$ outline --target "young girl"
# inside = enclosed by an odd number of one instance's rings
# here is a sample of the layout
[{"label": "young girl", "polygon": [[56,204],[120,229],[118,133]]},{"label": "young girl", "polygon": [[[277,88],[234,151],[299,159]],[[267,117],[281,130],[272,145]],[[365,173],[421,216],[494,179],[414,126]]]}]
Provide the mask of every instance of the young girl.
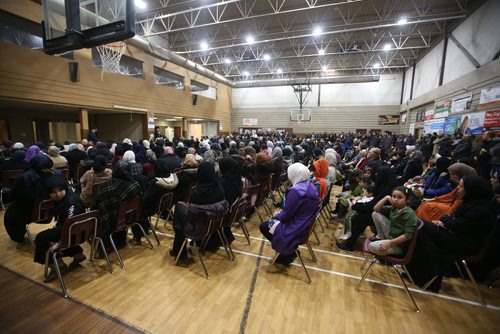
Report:
[{"label": "young girl", "polygon": [[[45,257],[46,253],[49,248],[56,250],[58,246],[57,242],[60,240],[64,222],[68,218],[85,212],[85,207],[80,197],[68,189],[67,185],[62,175],[55,175],[47,178],[44,182],[45,188],[50,197],[54,202],[53,212],[56,220],[56,223],[54,227],[41,232],[37,235],[35,241],[36,245],[34,261],[41,264],[45,264]],[[80,246],[76,246],[64,251],[62,256],[70,256],[74,257],[72,265],[75,265],[85,260],[85,256],[83,250]],[[45,279],[45,282],[51,281],[57,277],[52,262],[52,257],[49,257],[51,272]],[[68,268],[61,258],[58,258],[59,266],[62,273],[68,272]]]},{"label": "young girl", "polygon": [[365,188],[365,195],[359,198],[353,198],[351,203],[348,208],[349,212],[345,215],[344,224],[344,234],[338,239],[343,241],[347,240],[352,236],[351,229],[351,221],[354,216],[358,214],[356,210],[352,210],[352,206],[358,203],[367,203],[373,200],[375,187],[374,185],[366,185]]},{"label": "young girl", "polygon": [[[382,240],[375,240],[369,244],[369,248],[370,252],[381,255],[396,254],[403,254],[403,244],[411,239],[417,226],[417,218],[415,213],[408,205],[410,198],[410,190],[401,186],[395,188],[390,196],[388,195],[383,198],[376,204],[372,215],[377,231],[377,237]],[[391,205],[386,205],[388,203]]]}]

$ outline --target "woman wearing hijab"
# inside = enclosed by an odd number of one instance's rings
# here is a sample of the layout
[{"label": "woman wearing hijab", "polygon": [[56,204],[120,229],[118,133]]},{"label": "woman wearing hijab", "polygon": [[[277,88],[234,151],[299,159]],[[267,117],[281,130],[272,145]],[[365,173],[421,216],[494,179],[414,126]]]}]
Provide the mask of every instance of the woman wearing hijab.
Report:
[{"label": "woman wearing hijab", "polygon": [[70,178],[76,178],[76,179],[80,178],[83,174],[80,173],[80,175],[75,175],[77,165],[79,165],[82,160],[87,160],[87,154],[85,151],[79,150],[77,144],[73,143],[69,145],[68,151],[65,156],[66,160],[67,158],[68,164],[69,174]]},{"label": "woman wearing hijab", "polygon": [[[100,211],[101,231],[101,235],[107,248],[110,246],[109,239],[109,235],[115,230],[118,216],[119,203],[130,200],[136,197],[141,197],[143,193],[140,184],[133,179],[129,170],[129,164],[123,161],[119,161],[114,168],[111,179],[103,183],[99,188],[96,194],[94,194],[94,202],[91,209]],[[124,246],[126,238],[126,233],[117,233],[115,239],[116,247]]]},{"label": "woman wearing hijab", "polygon": [[452,215],[444,215],[436,220],[424,222],[424,226],[419,236],[412,260],[408,268],[416,284],[421,286],[437,275],[437,279],[429,287],[430,291],[438,292],[441,284],[442,274],[451,268],[456,260],[462,257],[475,255],[482,246],[496,224],[496,214],[494,204],[492,200],[494,194],[488,181],[479,176],[465,176],[460,182],[458,187],[463,195],[463,201]]},{"label": "woman wearing hijab", "polygon": [[294,163],[288,169],[288,177],[293,186],[287,190],[285,197],[285,204],[282,210],[276,212],[270,221],[264,222],[260,225],[260,231],[271,243],[273,249],[280,253],[276,263],[287,265],[294,261],[296,249],[303,241],[318,209],[319,201],[318,193],[315,187],[310,180],[310,172],[307,167],[300,163]]},{"label": "woman wearing hijab", "polygon": [[410,159],[404,168],[402,177],[400,178],[400,182],[403,184],[410,179],[416,176],[418,176],[422,174],[423,170],[423,156],[421,152],[422,151],[415,150],[412,154]]},{"label": "woman wearing hijab", "polygon": [[53,169],[57,169],[64,168],[68,167],[68,163],[67,159],[63,156],[60,155],[59,150],[56,146],[49,146],[48,151],[47,151],[49,156],[53,162]]},{"label": "woman wearing hijab", "polygon": [[313,162],[315,172],[315,176],[312,181],[314,185],[318,191],[319,197],[321,200],[326,197],[331,185],[330,181],[326,177],[328,176],[329,166],[327,160],[323,158],[321,158]]},{"label": "woman wearing hijab", "polygon": [[136,162],[136,157],[134,152],[130,150],[129,150],[124,153],[123,157],[123,161],[128,163],[130,167],[129,166],[129,171],[132,176],[141,175],[142,175],[143,171],[142,166],[140,163]]},{"label": "woman wearing hijab", "polygon": [[[55,226],[51,228],[38,233],[35,240],[36,247],[34,257],[34,262],[45,264],[46,252],[51,248],[57,248],[57,245],[52,245],[60,240],[64,223],[66,219],[85,212],[85,206],[79,197],[67,187],[66,182],[62,175],[56,175],[48,177],[44,181],[44,187],[49,196],[54,202],[54,208],[52,209],[56,222]],[[77,245],[62,252],[62,257],[70,256],[74,258],[72,265],[75,265],[85,260],[86,258],[81,247]],[[58,276],[57,275],[52,263],[52,257],[49,257],[49,267],[51,271],[45,279],[45,283],[54,279]],[[61,258],[58,258],[59,268],[63,274],[69,269]]]},{"label": "woman wearing hijab", "polygon": [[28,149],[25,156],[25,160],[29,162],[30,162],[32,158],[33,158],[40,153],[40,149],[39,147],[35,145],[31,145]]},{"label": "woman wearing hijab", "polygon": [[432,172],[423,187],[424,191],[423,196],[427,198],[430,198],[443,195],[449,193],[454,189],[455,185],[452,184],[448,170],[449,164],[450,166],[449,160],[445,157],[439,157],[436,162],[436,168]]},{"label": "woman wearing hijab", "polygon": [[191,188],[195,184],[197,180],[198,162],[193,154],[186,154],[182,165],[182,169],[177,173],[177,175],[179,182],[174,191],[174,195],[173,202],[174,204],[180,201],[187,201],[187,196]]},{"label": "woman wearing hijab", "polygon": [[367,226],[374,225],[372,217],[373,208],[380,200],[386,196],[391,194],[393,189],[399,184],[393,171],[387,166],[382,166],[377,169],[375,180],[375,186],[374,199],[366,203],[357,203],[352,206],[352,210],[356,210],[357,214],[353,218],[351,222],[351,237],[343,243],[337,242],[336,245],[339,248],[348,252],[353,252],[357,240],[361,234],[363,234]]},{"label": "woman wearing hijab", "polygon": [[176,205],[174,213],[173,226],[175,233],[173,248],[170,252],[171,256],[176,257],[181,251],[180,260],[184,262],[188,260],[187,248],[181,249],[185,236],[185,232],[190,231],[193,227],[187,219],[188,212],[198,213],[205,212],[215,214],[219,214],[227,212],[229,205],[225,198],[224,191],[220,185],[213,164],[209,162],[202,162],[199,166],[197,172],[197,182],[196,187],[192,192],[188,203],[181,202]]},{"label": "woman wearing hijab", "polygon": [[153,163],[155,176],[149,180],[148,186],[143,198],[143,210],[147,218],[155,214],[160,200],[165,193],[174,191],[179,183],[177,175],[172,173],[171,172],[166,161],[162,159],[158,159]]},{"label": "woman wearing hijab", "polygon": [[26,151],[22,150],[17,150],[12,153],[11,158],[7,160],[3,160],[1,163],[1,167],[2,171],[13,170],[27,170],[29,167],[29,162],[25,160]]},{"label": "woman wearing hijab", "polygon": [[81,188],[81,198],[86,207],[90,207],[92,204],[94,199],[94,195],[93,191],[95,186],[103,183],[108,180],[112,178],[112,171],[106,167],[107,161],[105,157],[101,155],[97,155],[94,160],[93,167],[88,171],[84,173],[80,180]]},{"label": "woman wearing hijab", "polygon": [[[443,215],[452,215],[461,203],[462,199],[462,195],[458,186],[450,193],[433,198],[428,199],[424,199],[415,212],[419,218],[425,221],[437,220]],[[456,163],[451,165],[448,169],[451,181],[457,185],[463,177],[477,175],[475,169],[463,163]]]},{"label": "woman wearing hijab", "polygon": [[271,174],[273,171],[270,157],[267,153],[263,152],[259,152],[256,156],[256,172],[257,178],[259,183],[262,184],[269,181]]},{"label": "woman wearing hijab", "polygon": [[336,181],[337,168],[336,170],[337,160],[336,155],[333,153],[326,153],[325,156],[326,161],[327,159],[328,165],[328,172],[327,177],[331,184],[334,184]]},{"label": "woman wearing hijab", "polygon": [[57,173],[51,169],[53,164],[51,159],[46,154],[39,154],[30,159],[30,169],[21,176],[15,179],[12,186],[11,193],[13,201],[6,211],[4,218],[4,224],[9,237],[14,241],[19,243],[23,242],[26,231],[26,224],[30,223],[32,218],[34,202],[38,199],[47,195],[43,183],[44,179]]}]

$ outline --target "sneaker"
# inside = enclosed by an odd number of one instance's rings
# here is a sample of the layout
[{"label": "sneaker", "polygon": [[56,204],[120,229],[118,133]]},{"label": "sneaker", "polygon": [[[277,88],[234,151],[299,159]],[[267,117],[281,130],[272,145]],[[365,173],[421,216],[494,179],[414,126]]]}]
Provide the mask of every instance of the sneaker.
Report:
[{"label": "sneaker", "polygon": [[352,235],[352,233],[350,232],[348,232],[344,234],[340,237],[337,239],[344,241],[348,240]]},{"label": "sneaker", "polygon": [[354,248],[352,247],[350,247],[346,245],[339,242],[337,242],[336,245],[336,247],[346,252],[350,253],[354,253]]}]

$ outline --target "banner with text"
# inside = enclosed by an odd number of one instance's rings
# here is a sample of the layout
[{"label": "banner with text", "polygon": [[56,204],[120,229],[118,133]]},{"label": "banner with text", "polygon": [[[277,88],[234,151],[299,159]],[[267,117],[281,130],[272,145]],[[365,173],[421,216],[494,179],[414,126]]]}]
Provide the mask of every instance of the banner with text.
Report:
[{"label": "banner with text", "polygon": [[464,111],[470,108],[472,100],[472,94],[467,94],[469,95],[464,95],[453,99],[451,109],[451,113],[459,113]]},{"label": "banner with text", "polygon": [[435,104],[435,109],[434,118],[443,118],[449,116],[449,115],[451,108],[452,103],[452,99],[445,99],[447,100],[440,101],[436,101]]},{"label": "banner with text", "polygon": [[468,114],[462,115],[460,130],[457,132],[461,134],[482,135],[484,123],[485,117],[485,112],[479,112],[481,113]]},{"label": "banner with text", "polygon": [[456,133],[458,129],[459,130],[461,126],[461,117],[463,116],[450,116],[445,119],[445,121],[444,134],[448,134],[452,135]]},{"label": "banner with text", "polygon": [[485,115],[484,124],[484,128],[485,128],[490,131],[500,132],[500,110],[493,110],[491,111],[487,111]]},{"label": "banner with text", "polygon": [[498,86],[492,86],[481,90],[480,99],[480,107],[490,107],[500,105],[500,85]]},{"label": "banner with text", "polygon": [[395,125],[399,124],[400,116],[401,115],[379,115],[378,118],[378,124],[381,125]]},{"label": "banner with text", "polygon": [[440,119],[436,119],[425,121],[424,124],[424,134],[431,134],[435,132],[439,135],[443,134],[444,129],[445,125],[445,119],[443,118],[438,118]]}]

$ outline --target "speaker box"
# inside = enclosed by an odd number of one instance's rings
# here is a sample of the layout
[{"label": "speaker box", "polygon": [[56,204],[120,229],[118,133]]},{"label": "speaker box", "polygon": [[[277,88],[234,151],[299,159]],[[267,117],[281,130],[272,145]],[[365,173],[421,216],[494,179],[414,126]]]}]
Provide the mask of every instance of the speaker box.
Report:
[{"label": "speaker box", "polygon": [[69,65],[70,81],[73,82],[77,82],[79,81],[78,62],[70,62]]},{"label": "speaker box", "polygon": [[198,95],[194,94],[192,96],[192,105],[196,105],[197,103],[197,99]]}]

